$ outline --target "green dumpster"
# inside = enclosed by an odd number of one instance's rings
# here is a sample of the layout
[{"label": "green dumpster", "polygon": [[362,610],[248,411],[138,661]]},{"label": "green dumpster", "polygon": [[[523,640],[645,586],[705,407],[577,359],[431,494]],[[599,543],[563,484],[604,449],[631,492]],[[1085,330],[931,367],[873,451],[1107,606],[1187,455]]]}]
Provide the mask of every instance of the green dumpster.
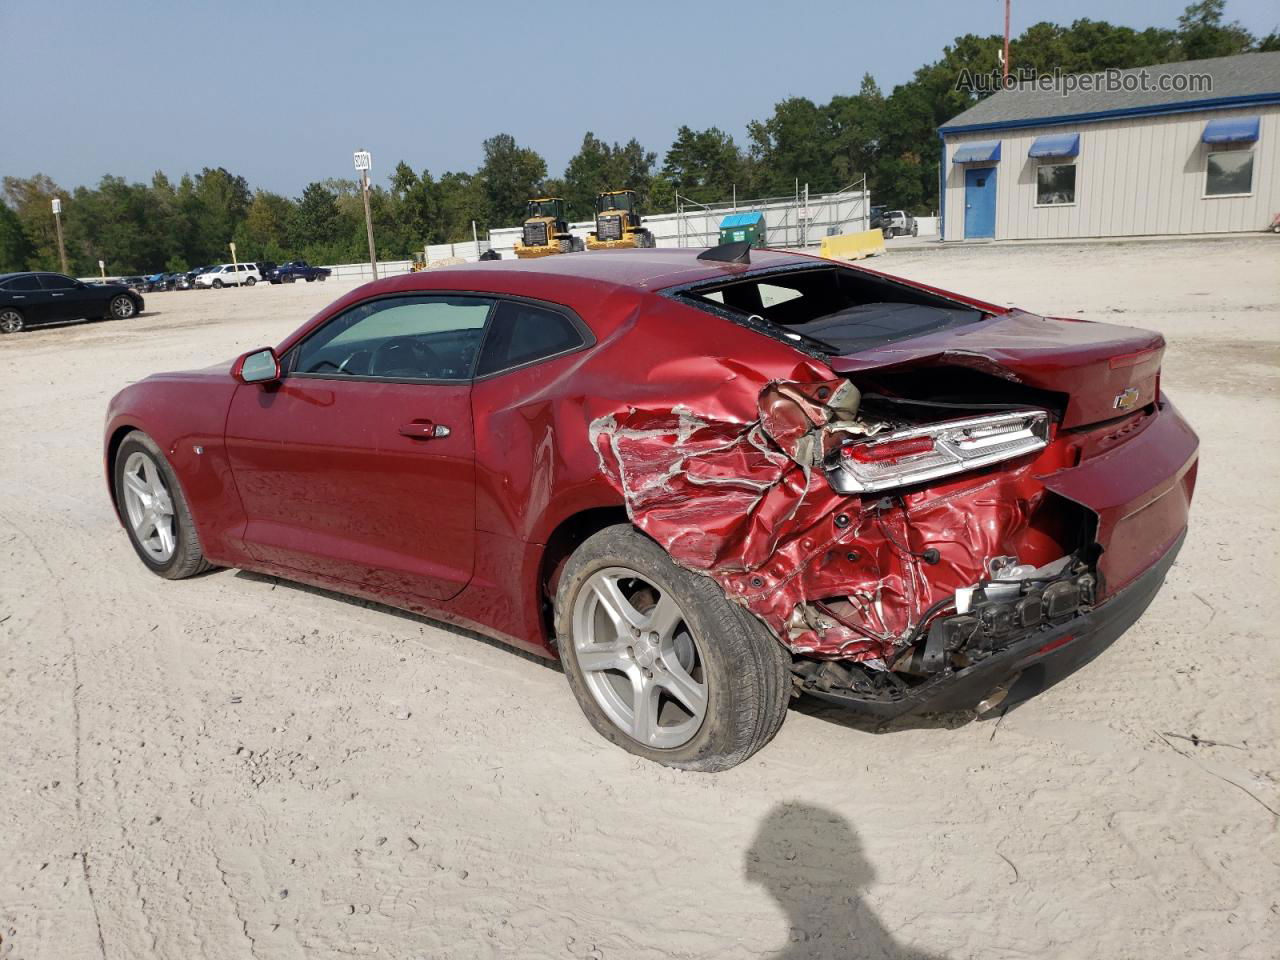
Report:
[{"label": "green dumpster", "polygon": [[731,214],[722,220],[719,230],[719,240],[721,244],[747,241],[754,248],[763,248],[766,244],[766,226],[762,212],[751,212]]}]

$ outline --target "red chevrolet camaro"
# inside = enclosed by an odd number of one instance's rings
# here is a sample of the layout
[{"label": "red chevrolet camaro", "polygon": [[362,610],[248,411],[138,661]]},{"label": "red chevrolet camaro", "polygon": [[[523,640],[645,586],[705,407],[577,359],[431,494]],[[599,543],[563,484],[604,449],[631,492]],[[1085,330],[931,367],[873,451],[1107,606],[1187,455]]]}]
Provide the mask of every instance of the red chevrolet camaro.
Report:
[{"label": "red chevrolet camaro", "polygon": [[182,579],[214,566],[243,567],[364,597],[486,633],[561,664],[581,708],[602,736],[639,755],[683,769],[721,770],[748,758],[777,732],[793,694],[811,695],[887,718],[918,710],[976,709],[980,716],[1017,704],[1090,660],[1138,619],[1161,586],[1186,533],[1199,441],[1159,388],[1163,338],[1140,329],[1041,317],[806,255],[735,249],[636,250],[462,266],[377,281],[348,293],[278,345],[205,370],[152,375],[111,400],[104,441],[110,496],[139,557],[157,575]]}]

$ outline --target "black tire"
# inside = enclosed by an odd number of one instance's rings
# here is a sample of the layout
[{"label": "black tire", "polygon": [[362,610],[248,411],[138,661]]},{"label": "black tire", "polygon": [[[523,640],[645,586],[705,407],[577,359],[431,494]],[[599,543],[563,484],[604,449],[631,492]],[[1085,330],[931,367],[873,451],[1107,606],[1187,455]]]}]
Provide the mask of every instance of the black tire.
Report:
[{"label": "black tire", "polygon": [[254,277],[251,276],[245,279],[245,285],[251,287],[255,285],[258,280]]},{"label": "black tire", "polygon": [[290,284],[295,283],[297,278],[293,275],[288,275],[283,281]]},{"label": "black tire", "polygon": [[137,313],[137,306],[129,296],[122,294],[115,297],[109,302],[106,319],[111,320],[116,319],[125,320],[134,317]]},{"label": "black tire", "polygon": [[25,327],[25,320],[23,314],[15,308],[7,307],[0,311],[0,334],[20,333]]},{"label": "black tire", "polygon": [[[194,521],[184,494],[172,469],[157,444],[143,432],[135,430],[127,435],[117,449],[112,466],[113,483],[118,513],[132,545],[145,566],[158,576],[173,580],[190,577],[209,569],[211,565],[205,560]],[[131,455],[138,452],[147,454],[158,469],[173,505],[174,549],[172,556],[166,562],[157,562],[142,546],[130,522],[125,504],[124,477],[125,467]]]},{"label": "black tire", "polygon": [[311,276],[307,276],[306,278],[305,276],[305,282],[310,283],[311,281],[312,283],[315,278]]},{"label": "black tire", "polygon": [[[692,771],[711,772],[729,769],[750,757],[773,738],[785,718],[791,690],[789,654],[760,621],[738,605],[729,601],[714,580],[678,567],[661,547],[629,524],[608,527],[585,540],[568,560],[558,586],[555,605],[556,635],[564,671],[570,687],[592,726],[606,739],[629,752],[664,765]],[[601,710],[578,663],[573,637],[575,604],[591,576],[610,567],[626,567],[670,594],[680,607],[684,623],[695,639],[703,680],[707,689],[707,707],[701,726],[686,743],[671,749],[655,749],[631,737]]]},{"label": "black tire", "polygon": [[212,281],[211,286],[216,289],[220,289],[224,287],[224,282],[220,279],[216,279]]}]

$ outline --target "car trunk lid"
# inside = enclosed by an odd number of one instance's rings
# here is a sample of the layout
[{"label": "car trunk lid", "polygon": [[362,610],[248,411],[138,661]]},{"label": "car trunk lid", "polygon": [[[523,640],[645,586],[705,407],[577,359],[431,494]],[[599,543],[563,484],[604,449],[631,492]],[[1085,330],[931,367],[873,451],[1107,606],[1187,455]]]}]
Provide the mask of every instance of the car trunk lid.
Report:
[{"label": "car trunk lid", "polygon": [[834,371],[852,377],[863,371],[889,372],[940,366],[962,367],[1068,397],[1061,425],[1065,429],[1107,421],[1155,402],[1165,339],[1158,333],[1108,324],[1037,316],[1016,309],[987,320],[830,358],[827,362]]}]

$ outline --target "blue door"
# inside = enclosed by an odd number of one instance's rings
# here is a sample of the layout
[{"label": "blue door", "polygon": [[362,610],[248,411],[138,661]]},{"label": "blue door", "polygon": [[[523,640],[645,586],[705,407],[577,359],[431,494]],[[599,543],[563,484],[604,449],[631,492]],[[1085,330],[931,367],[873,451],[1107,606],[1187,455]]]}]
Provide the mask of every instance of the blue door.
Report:
[{"label": "blue door", "polygon": [[965,238],[993,238],[996,203],[996,167],[965,168]]}]

